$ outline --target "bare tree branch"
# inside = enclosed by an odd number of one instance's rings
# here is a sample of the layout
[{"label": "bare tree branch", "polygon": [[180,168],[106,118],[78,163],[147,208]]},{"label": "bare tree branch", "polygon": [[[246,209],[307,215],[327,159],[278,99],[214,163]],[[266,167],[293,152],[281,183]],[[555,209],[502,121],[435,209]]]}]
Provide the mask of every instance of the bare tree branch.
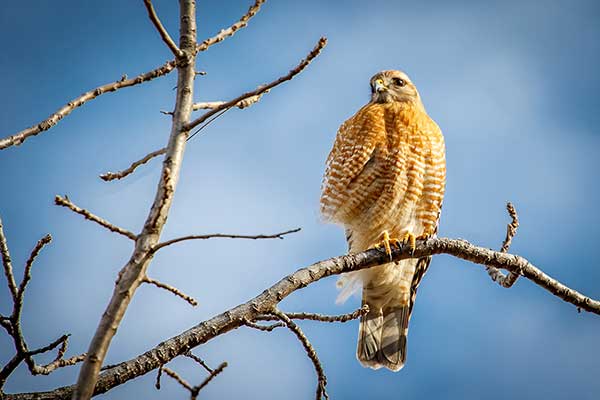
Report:
[{"label": "bare tree branch", "polygon": [[187,130],[192,130],[192,129],[216,114],[221,111],[232,107],[244,100],[254,96],[259,96],[276,86],[282,83],[290,80],[300,73],[310,64],[312,60],[318,56],[327,43],[327,38],[321,37],[315,46],[307,56],[296,67],[289,71],[289,73],[276,80],[264,85],[259,86],[257,89],[243,94],[234,99],[224,103],[199,117],[186,125]]},{"label": "bare tree branch", "polygon": [[176,99],[172,125],[162,169],[156,192],[154,201],[141,232],[136,238],[134,251],[130,259],[120,272],[111,298],[90,343],[86,358],[81,368],[73,398],[87,400],[92,396],[100,370],[110,344],[134,294],[146,276],[147,269],[153,257],[151,249],[157,244],[166,221],[178,181],[188,133],[186,126],[192,111],[195,71],[194,72],[196,49],[196,16],[195,1],[187,0],[180,0],[180,30],[179,47],[184,55],[177,60],[178,77]]},{"label": "bare tree branch", "polygon": [[[214,101],[212,102],[202,102],[194,103],[193,110],[196,111],[202,109],[207,109],[211,110],[224,105],[227,102],[223,101]],[[234,105],[234,107],[241,109],[247,108],[256,103],[261,99],[262,95],[270,91],[266,91],[265,93],[247,98]]]},{"label": "bare tree branch", "polygon": [[223,29],[216,35],[203,41],[202,43],[197,46],[197,51],[201,52],[206,50],[211,46],[222,41],[228,37],[233,36],[238,30],[247,26],[249,20],[257,14],[265,0],[256,0],[254,4],[251,6],[246,14],[242,16],[240,20],[229,27],[230,28]]},{"label": "bare tree branch", "polygon": [[[243,324],[251,328],[256,329],[262,331],[270,332],[275,329],[281,327],[286,327],[285,323],[281,322],[279,322],[269,325],[263,325],[255,323],[247,319],[243,319]],[[273,319],[278,319],[275,317],[270,317]]]},{"label": "bare tree branch", "polygon": [[259,239],[284,239],[284,236],[290,234],[298,232],[302,229],[297,227],[296,229],[288,230],[283,232],[272,234],[246,235],[224,234],[218,233],[203,235],[190,235],[174,239],[169,240],[158,244],[153,247],[152,251],[156,252],[162,248],[180,242],[190,240],[204,240],[214,238],[248,239],[258,240]]},{"label": "bare tree branch", "polygon": [[213,371],[213,369],[208,366],[203,360],[196,356],[190,351],[187,352],[183,354],[183,355],[193,360],[204,368],[208,373],[212,373]]},{"label": "bare tree branch", "polygon": [[63,336],[48,346],[34,351],[29,352],[29,356],[49,351],[56,347],[60,343],[60,347],[54,360],[46,365],[34,365],[32,373],[35,375],[41,374],[42,375],[48,375],[56,369],[77,364],[85,359],[85,354],[74,356],[68,359],[64,359],[64,356],[67,350],[68,344],[68,339],[70,335],[63,335]]},{"label": "bare tree branch", "polygon": [[190,399],[195,400],[202,389],[207,385],[228,366],[227,362],[221,363],[217,368],[213,370],[209,368],[202,362],[202,364],[209,372],[209,376],[200,384],[196,386],[193,386],[190,384],[178,374],[174,371],[164,366],[160,366],[159,368],[155,385],[156,389],[160,390],[161,386],[161,376],[163,371],[172,378],[176,381],[183,387],[190,392]]},{"label": "bare tree branch", "polygon": [[[510,246],[519,226],[519,222],[517,213],[512,203],[508,202],[506,207],[509,215],[511,217],[511,221],[507,226],[506,236],[503,242],[500,252],[504,253],[508,252]],[[502,287],[509,288],[517,281],[519,274],[516,272],[511,271],[506,276],[500,269],[486,265],[486,269],[492,280],[496,282]]]},{"label": "bare tree branch", "polygon": [[[301,312],[299,313],[284,313],[287,317],[293,320],[295,319],[304,320],[310,320],[324,322],[340,322],[342,323],[357,319],[369,312],[369,307],[365,304],[360,308],[350,313],[339,315],[327,315],[312,313]],[[257,316],[256,320],[275,320],[280,318],[268,314]]]},{"label": "bare tree branch", "polygon": [[[12,338],[16,354],[0,369],[0,397],[2,397],[2,390],[8,378],[21,363],[25,362],[31,374],[36,375],[42,374],[46,375],[58,368],[74,364],[82,360],[85,355],[74,356],[66,360],[63,358],[67,350],[68,340],[69,335],[64,335],[48,345],[34,350],[29,350],[21,328],[21,319],[25,290],[31,279],[31,271],[33,264],[43,247],[53,240],[49,234],[38,241],[27,260],[24,267],[23,278],[17,288],[8,247],[1,219],[0,220],[0,251],[2,255],[2,261],[8,286],[12,296],[13,308],[10,316],[0,316],[0,324]],[[37,365],[32,356],[53,350],[60,345],[60,347],[54,360],[46,365]]]},{"label": "bare tree branch", "polygon": [[18,290],[14,276],[11,257],[9,251],[5,234],[4,234],[2,221],[0,218],[0,252],[2,260],[4,271],[5,276],[7,280],[7,284],[12,297],[15,303],[18,296]]},{"label": "bare tree branch", "polygon": [[[175,372],[172,370],[166,367],[162,367],[162,370],[168,375],[175,380],[182,386],[189,391],[192,391],[192,386],[184,379]],[[157,388],[160,388],[160,383],[157,379]]]},{"label": "bare tree branch", "polygon": [[[104,393],[114,387],[159,367],[175,357],[243,325],[245,320],[253,321],[266,314],[283,299],[299,289],[326,277],[363,269],[390,262],[387,254],[376,249],[371,249],[364,252],[337,257],[319,262],[290,274],[249,301],[209,319],[162,343],[134,359],[124,362],[105,372],[100,376],[94,394]],[[439,254],[448,254],[484,266],[489,265],[519,274],[567,302],[583,310],[600,315],[600,301],[589,298],[557,281],[540,270],[524,258],[513,254],[499,252],[473,245],[464,240],[443,238],[433,238],[428,240],[418,240],[413,254],[407,245],[392,249],[392,260],[424,257]],[[73,391],[73,386],[66,386],[48,392],[22,393],[15,395],[7,395],[5,399],[68,399]]]},{"label": "bare tree branch", "polygon": [[327,379],[320,361],[313,346],[300,328],[285,314],[276,308],[269,312],[282,321],[296,336],[303,346],[308,356],[313,363],[318,379],[316,394],[316,400],[321,400],[322,398],[329,399],[326,389]]},{"label": "bare tree branch", "polygon": [[125,177],[134,172],[136,168],[148,162],[153,158],[166,153],[167,148],[163,148],[156,151],[152,152],[145,156],[141,159],[132,163],[131,166],[124,170],[115,173],[109,172],[100,175],[100,178],[105,181],[111,181],[117,179],[121,179]]},{"label": "bare tree branch", "polygon": [[194,298],[190,296],[185,294],[178,289],[170,285],[166,284],[154,279],[148,278],[150,277],[145,277],[142,281],[145,283],[151,284],[157,287],[168,291],[181,298],[193,306],[197,306],[198,302]]},{"label": "bare tree branch", "polygon": [[[286,75],[268,84],[259,86],[256,90],[245,93],[232,100],[215,105],[211,110],[195,120],[187,124],[185,128],[189,131],[198,125],[217,115],[217,114],[237,105],[246,104],[243,102],[251,102],[247,105],[254,103],[249,99],[256,99],[256,101],[265,93],[269,92],[272,88],[286,81],[290,80],[305,69],[313,59],[317,57],[325,46],[327,42],[326,38],[322,37],[310,53],[294,68]],[[107,180],[120,179],[130,174],[139,166],[146,163],[151,159],[166,152],[166,147],[150,153],[138,161],[136,161],[127,169],[114,174],[110,173],[101,175],[102,179]]]},{"label": "bare tree branch", "polygon": [[22,144],[27,139],[49,129],[58,123],[61,119],[70,114],[73,110],[105,93],[113,92],[119,89],[137,85],[165,75],[169,73],[174,69],[176,64],[174,59],[157,68],[128,80],[125,74],[120,80],[103,85],[82,94],[69,102],[43,121],[29,128],[25,129],[6,138],[0,139],[0,150],[13,146]]},{"label": "bare tree branch", "polygon": [[59,206],[65,207],[76,213],[81,215],[85,217],[85,219],[95,222],[100,225],[113,232],[118,233],[122,235],[127,237],[132,240],[136,240],[137,236],[133,233],[125,229],[119,227],[109,222],[108,221],[93,214],[89,211],[81,208],[77,206],[68,199],[68,197],[64,198],[56,194],[55,199],[55,204]]},{"label": "bare tree branch", "polygon": [[[63,118],[68,115],[76,108],[91,100],[107,92],[113,92],[119,89],[140,84],[165,75],[171,72],[176,68],[177,60],[170,60],[161,66],[130,79],[124,74],[120,80],[103,85],[82,94],[69,102],[43,121],[29,128],[23,130],[0,140],[0,150],[13,146],[22,144],[27,139],[49,129],[55,125]],[[264,0],[257,0],[254,5],[250,7],[249,11],[237,22],[230,27],[222,31],[215,36],[208,39],[196,46],[196,51],[201,52],[206,50],[211,46],[234,34],[238,30],[247,26],[248,20],[258,12]]]},{"label": "bare tree branch", "polygon": [[194,387],[191,394],[191,400],[195,400],[197,398],[198,394],[205,386],[209,384],[212,379],[213,379],[222,372],[228,366],[228,362],[222,362],[217,368],[213,370],[207,378],[200,384]]},{"label": "bare tree branch", "polygon": [[180,57],[183,56],[183,52],[177,46],[165,28],[162,24],[153,6],[151,0],[143,0],[148,13],[150,19],[159,33],[162,39],[176,57]]}]

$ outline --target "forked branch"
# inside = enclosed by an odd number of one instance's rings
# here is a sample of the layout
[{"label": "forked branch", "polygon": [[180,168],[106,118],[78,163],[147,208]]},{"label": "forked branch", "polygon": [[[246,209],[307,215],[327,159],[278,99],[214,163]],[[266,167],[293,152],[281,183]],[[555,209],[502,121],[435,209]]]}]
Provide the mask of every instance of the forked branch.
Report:
[{"label": "forked branch", "polygon": [[[227,102],[221,102],[209,111],[185,126],[186,130],[190,131],[195,127],[222,112],[230,108],[241,105],[246,101],[249,105],[256,101],[264,94],[268,92],[274,87],[282,83],[290,80],[303,71],[320,53],[327,43],[327,39],[322,36],[310,53],[295,67],[287,74],[267,84],[259,86],[257,89],[243,94]],[[166,148],[162,148],[148,154],[141,159],[132,163],[130,167],[117,173],[105,173],[100,176],[103,180],[108,181],[116,179],[120,179],[134,172],[137,167],[146,163],[153,158],[166,153]]]},{"label": "forked branch", "polygon": [[[500,252],[504,253],[508,252],[510,246],[519,226],[519,222],[517,213],[512,203],[508,202],[506,207],[508,213],[511,218],[511,222],[507,226],[506,236],[503,242]],[[511,271],[506,275],[498,268],[490,266],[486,266],[486,269],[492,280],[496,282],[501,286],[505,288],[510,288],[517,280],[519,276],[518,272]]]},{"label": "forked branch", "polygon": [[[4,272],[12,298],[13,306],[11,316],[0,315],[0,324],[12,339],[15,350],[14,356],[4,365],[0,369],[0,397],[2,397],[2,390],[8,378],[21,363],[25,362],[32,375],[47,375],[56,369],[82,361],[85,355],[79,355],[64,359],[67,349],[69,335],[64,335],[48,345],[30,351],[21,328],[21,319],[25,290],[31,279],[31,272],[34,262],[44,246],[50,243],[52,239],[49,234],[38,241],[29,256],[25,264],[22,281],[17,286],[9,250],[1,219],[0,220],[0,250]],[[53,361],[45,365],[37,365],[32,357],[50,351],[59,347],[57,354]]]}]

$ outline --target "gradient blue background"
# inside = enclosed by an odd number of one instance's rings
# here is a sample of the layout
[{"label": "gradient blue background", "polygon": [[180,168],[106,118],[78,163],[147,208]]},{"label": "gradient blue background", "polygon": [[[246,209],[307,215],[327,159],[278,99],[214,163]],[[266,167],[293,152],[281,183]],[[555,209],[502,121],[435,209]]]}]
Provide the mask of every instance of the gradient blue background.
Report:
[{"label": "gradient blue background", "polygon": [[[193,233],[269,233],[299,226],[304,230],[281,241],[226,241],[189,242],[160,251],[148,274],[176,286],[200,300],[197,308],[151,286],[137,292],[107,356],[108,364],[129,359],[205,319],[249,299],[296,268],[346,252],[342,230],[319,222],[318,201],[323,165],[339,124],[368,100],[368,78],[380,69],[403,68],[418,86],[429,113],[444,130],[447,145],[448,183],[440,234],[498,249],[506,229],[505,201],[515,202],[522,224],[512,248],[556,278],[592,297],[600,298],[597,240],[600,230],[598,177],[600,65],[600,7],[596,1],[400,2],[272,1],[237,35],[199,55],[197,68],[209,72],[196,80],[196,100],[225,100],[281,75],[301,59],[322,34],[330,38],[326,50],[301,76],[275,89],[249,110],[230,111],[189,143],[178,189],[163,239]],[[119,168],[166,143],[171,120],[158,112],[173,107],[175,73],[164,78],[104,96],[85,105],[55,127],[17,147],[0,151],[1,190],[0,210],[18,273],[35,242],[49,231],[55,240],[40,256],[25,301],[23,329],[31,347],[44,345],[67,331],[72,333],[69,355],[85,351],[111,293],[116,275],[131,253],[131,242],[52,204],[54,194],[67,194],[74,202],[130,230],[139,231],[152,200],[160,165],[156,159],[122,182],[104,183],[96,175]],[[600,319],[571,307],[525,279],[506,291],[492,282],[482,268],[447,256],[436,257],[421,287],[410,327],[408,363],[400,373],[363,369],[354,358],[357,322],[340,325],[301,322],[324,364],[332,399],[394,398],[487,399],[597,399],[600,395]],[[142,1],[39,1],[5,2],[0,9],[0,36],[4,39],[0,68],[0,131],[2,138],[40,121],[78,94],[127,74],[131,77],[160,65],[172,57],[147,18]],[[194,350],[213,367],[225,359],[231,366],[201,393],[204,398],[310,399],[314,397],[315,373],[299,342],[285,329],[268,334],[241,328]],[[335,305],[335,280],[331,277],[294,294],[282,303],[283,310],[343,313],[360,306],[356,296],[342,306]],[[199,38],[207,37],[240,18],[250,1],[198,1]],[[154,372],[116,388],[102,398],[186,398],[188,393],[167,377],[160,392],[153,388]],[[7,384],[6,392],[45,390],[76,381],[78,367],[65,368],[47,377],[31,377],[22,365]],[[157,11],[173,36],[177,36],[177,8],[174,1],[155,1]],[[193,383],[200,383],[205,373],[189,360],[175,360],[170,366]],[[4,363],[13,353],[11,341],[0,334],[0,358]],[[10,303],[7,289],[0,289],[1,312],[9,313]]]}]

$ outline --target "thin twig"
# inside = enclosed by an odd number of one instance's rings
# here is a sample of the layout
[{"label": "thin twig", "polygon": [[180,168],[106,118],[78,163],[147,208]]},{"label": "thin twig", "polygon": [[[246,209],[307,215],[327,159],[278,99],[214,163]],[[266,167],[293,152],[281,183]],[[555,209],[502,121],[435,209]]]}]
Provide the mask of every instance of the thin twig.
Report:
[{"label": "thin twig", "polygon": [[127,237],[132,240],[137,240],[137,235],[125,229],[119,227],[93,214],[89,211],[81,208],[77,206],[73,203],[66,197],[64,198],[56,194],[55,199],[55,204],[59,206],[65,207],[78,214],[82,215],[86,219],[95,222],[100,225],[113,232],[118,233],[122,235]]},{"label": "thin twig", "polygon": [[327,379],[320,361],[311,343],[302,331],[287,315],[276,308],[268,312],[272,314],[282,321],[296,336],[303,346],[309,358],[313,363],[318,379],[316,394],[316,400],[321,400],[324,396],[325,400],[329,398],[326,389]]},{"label": "thin twig", "polygon": [[158,390],[162,389],[161,388],[161,378],[164,366],[162,365],[159,366],[158,370],[155,384],[155,388]]},{"label": "thin twig", "polygon": [[[265,331],[270,332],[275,329],[280,327],[284,327],[286,326],[283,322],[279,322],[269,325],[263,325],[255,323],[245,318],[243,321],[244,325],[261,331]],[[277,319],[277,318],[272,316],[264,317],[265,321],[267,318],[268,320]]]},{"label": "thin twig", "polygon": [[187,352],[183,354],[183,355],[193,360],[202,366],[208,373],[212,373],[213,371],[213,369],[208,366],[202,359],[196,356],[190,351]]},{"label": "thin twig", "polygon": [[14,318],[19,319],[22,307],[23,302],[23,298],[26,287],[28,283],[31,279],[31,270],[33,263],[43,247],[51,242],[52,238],[50,234],[48,234],[39,240],[34,248],[31,253],[25,265],[23,277],[18,289],[17,297],[14,302],[14,310],[13,312]]},{"label": "thin twig", "polygon": [[176,65],[176,60],[171,60],[159,67],[128,80],[125,74],[120,80],[103,85],[84,93],[67,103],[43,121],[35,125],[0,140],[0,150],[13,146],[22,144],[27,139],[49,129],[74,110],[89,101],[105,93],[112,92],[122,88],[133,86],[146,82],[165,75],[172,72]]},{"label": "thin twig", "polygon": [[141,281],[146,283],[151,284],[157,287],[168,291],[181,298],[193,306],[197,306],[198,302],[192,297],[182,292],[178,289],[170,285],[166,284],[154,279],[148,278],[150,277],[146,277]]},{"label": "thin twig", "polygon": [[212,37],[205,40],[201,43],[196,48],[198,52],[204,51],[213,45],[222,41],[228,37],[233,36],[238,30],[247,26],[249,20],[258,13],[262,4],[266,1],[264,0],[256,0],[254,4],[250,7],[246,14],[242,16],[240,20],[229,27],[230,28],[223,29],[216,35]]},{"label": "thin twig", "polygon": [[284,236],[290,234],[298,232],[302,229],[300,227],[295,229],[289,230],[282,232],[274,234],[245,235],[225,234],[217,233],[213,234],[201,235],[190,235],[170,240],[160,243],[153,247],[152,251],[155,252],[167,246],[180,242],[190,240],[204,240],[214,238],[248,239],[256,240],[261,239],[284,239]]},{"label": "thin twig", "polygon": [[162,39],[176,57],[180,57],[184,54],[178,47],[173,40],[161,22],[152,4],[151,0],[143,0],[148,13],[150,19],[159,33]]},{"label": "thin twig", "polygon": [[0,218],[0,250],[4,271],[5,277],[6,277],[9,290],[14,302],[18,296],[18,290],[14,276],[11,258],[7,243],[6,237],[3,230],[3,224]]},{"label": "thin twig", "polygon": [[[506,206],[508,214],[511,218],[511,222],[507,226],[506,236],[503,242],[500,252],[507,253],[509,249],[513,239],[517,232],[519,225],[518,215],[512,203],[508,202]],[[509,271],[506,276],[500,269],[490,266],[486,266],[486,269],[490,277],[501,286],[505,288],[511,288],[519,277],[519,272]]]},{"label": "thin twig", "polygon": [[[0,316],[0,324],[12,338],[16,354],[0,369],[0,394],[2,393],[2,389],[8,378],[21,363],[25,362],[31,374],[36,375],[42,374],[47,375],[56,369],[82,361],[85,355],[74,356],[66,360],[63,358],[67,350],[69,334],[64,335],[44,347],[33,350],[29,350],[21,328],[21,318],[24,296],[26,288],[31,279],[31,272],[33,264],[43,247],[49,243],[52,239],[49,234],[39,240],[30,254],[25,264],[23,276],[18,288],[15,281],[8,246],[0,218],[0,250],[10,293],[15,293],[13,297],[13,309],[10,316]],[[39,365],[35,363],[33,356],[53,350],[60,345],[55,359],[46,365]]]},{"label": "thin twig", "polygon": [[259,86],[257,89],[243,94],[234,99],[224,103],[199,117],[186,125],[186,130],[191,130],[217,113],[221,111],[232,107],[244,100],[254,96],[259,96],[276,86],[282,83],[292,79],[306,68],[310,64],[312,60],[318,56],[327,43],[327,39],[325,37],[321,37],[315,46],[307,56],[296,67],[289,71],[289,73],[267,84]]},{"label": "thin twig", "polygon": [[167,367],[163,367],[162,370],[168,375],[175,380],[182,386],[191,392],[193,388],[188,382],[175,372]]},{"label": "thin twig", "polygon": [[150,153],[145,156],[141,159],[132,163],[128,168],[121,171],[115,172],[117,173],[110,172],[100,175],[100,178],[105,181],[111,181],[117,179],[121,179],[125,177],[134,172],[136,168],[148,162],[153,158],[166,153],[167,148],[163,148],[156,151]]}]

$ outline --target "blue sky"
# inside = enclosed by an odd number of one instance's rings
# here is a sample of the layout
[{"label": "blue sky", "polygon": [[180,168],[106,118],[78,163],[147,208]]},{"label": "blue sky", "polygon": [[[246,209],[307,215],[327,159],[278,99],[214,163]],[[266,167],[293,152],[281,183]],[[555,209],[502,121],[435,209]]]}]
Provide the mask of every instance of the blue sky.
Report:
[{"label": "blue sky", "polygon": [[[448,179],[440,235],[464,238],[483,247],[499,248],[508,220],[504,207],[510,199],[518,209],[522,225],[511,249],[551,275],[590,296],[600,299],[600,276],[595,248],[600,226],[597,155],[600,144],[600,74],[600,8],[595,1],[409,2],[391,1],[268,2],[247,29],[199,56],[198,68],[208,72],[196,82],[196,100],[226,100],[281,75],[303,57],[322,34],[330,38],[326,50],[301,76],[275,89],[249,110],[231,110],[189,143],[178,189],[163,239],[194,233],[270,233],[300,226],[304,230],[281,241],[214,241],[185,243],[160,251],[148,274],[176,286],[200,301],[196,309],[158,289],[142,286],[132,303],[107,355],[108,364],[129,359],[205,319],[249,299],[295,269],[346,252],[342,230],[319,221],[318,200],[323,166],[338,126],[368,100],[368,80],[376,71],[393,68],[406,70],[420,90],[425,106],[444,131],[447,147]],[[72,333],[69,354],[84,352],[111,293],[115,276],[130,255],[132,243],[52,204],[54,194],[67,194],[74,202],[126,228],[139,232],[152,200],[160,165],[155,159],[123,182],[104,183],[96,175],[120,168],[166,143],[170,120],[158,112],[173,107],[175,73],[164,78],[104,96],[80,108],[54,128],[16,147],[1,151],[2,190],[0,209],[15,264],[21,268],[35,242],[49,231],[55,240],[40,256],[25,300],[24,331],[31,346],[44,345],[65,332]],[[571,307],[524,279],[507,291],[492,283],[482,268],[447,256],[437,256],[421,286],[411,322],[407,367],[397,373],[363,369],[354,358],[357,322],[340,325],[300,323],[323,361],[332,399],[355,399],[384,397],[457,399],[564,398],[596,399],[600,394],[600,319]],[[162,64],[171,56],[147,18],[142,1],[40,1],[5,3],[0,10],[0,34],[6,39],[0,63],[0,137],[37,123],[78,94],[126,75],[133,76]],[[312,399],[316,376],[298,341],[284,329],[269,334],[240,328],[194,351],[214,367],[225,359],[231,365],[202,393],[207,399],[246,397]],[[342,313],[359,307],[358,297],[336,306],[335,279],[326,279],[290,296],[281,306],[284,310]],[[251,3],[244,1],[198,1],[198,37],[208,37],[239,18]],[[160,393],[153,388],[153,372],[113,390],[102,398],[186,398],[184,390],[166,378]],[[7,392],[46,390],[76,381],[77,367],[66,368],[46,377],[30,377],[22,366],[8,383]],[[165,0],[154,5],[172,35],[177,36],[177,6]],[[204,378],[201,370],[186,360],[176,360],[171,366],[195,384]],[[0,337],[0,361],[12,356],[11,342]],[[1,312],[7,313],[10,306],[7,290],[0,290]]]}]

